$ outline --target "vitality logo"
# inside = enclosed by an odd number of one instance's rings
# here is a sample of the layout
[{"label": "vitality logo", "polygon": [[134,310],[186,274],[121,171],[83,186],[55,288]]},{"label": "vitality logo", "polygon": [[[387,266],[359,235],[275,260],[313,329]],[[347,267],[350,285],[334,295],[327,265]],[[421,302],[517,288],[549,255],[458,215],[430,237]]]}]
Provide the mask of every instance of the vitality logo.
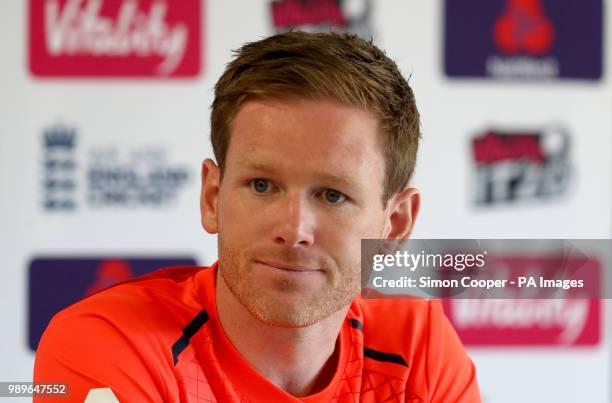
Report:
[{"label": "vitality logo", "polygon": [[597,345],[600,341],[600,331],[601,301],[596,299],[458,299],[444,301],[446,312],[461,339],[466,346],[587,346]]},{"label": "vitality logo", "polygon": [[587,287],[568,290],[558,287],[550,289],[541,288],[536,282],[506,288],[503,297],[491,297],[479,290],[472,295],[462,295],[461,299],[445,299],[443,303],[447,314],[464,344],[471,346],[591,346],[599,344],[601,333],[602,294],[598,287],[602,287],[602,264],[597,257],[578,254],[571,254],[560,256],[542,251],[541,255],[520,255],[510,254],[489,256],[489,270],[498,279],[504,278],[516,280],[522,278],[539,278],[543,275],[548,278],[553,274],[562,279],[583,279]]},{"label": "vitality logo", "polygon": [[200,17],[201,11],[200,0],[183,0],[179,1],[155,0],[29,0],[29,44],[30,70],[35,76],[78,77],[112,76],[117,77],[185,77],[198,75],[200,69],[201,25]]}]

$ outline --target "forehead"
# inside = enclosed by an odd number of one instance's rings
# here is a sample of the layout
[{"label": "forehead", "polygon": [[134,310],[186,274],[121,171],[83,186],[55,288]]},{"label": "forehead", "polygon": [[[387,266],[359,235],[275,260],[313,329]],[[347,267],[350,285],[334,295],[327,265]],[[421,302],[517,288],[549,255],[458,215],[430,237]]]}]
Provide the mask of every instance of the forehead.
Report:
[{"label": "forehead", "polygon": [[226,165],[249,161],[271,164],[288,169],[299,165],[303,171],[314,167],[328,171],[351,171],[355,174],[372,174],[379,169],[384,172],[384,160],[380,143],[379,125],[374,115],[367,111],[342,104],[332,100],[251,100],[244,103],[234,119],[226,161]]}]

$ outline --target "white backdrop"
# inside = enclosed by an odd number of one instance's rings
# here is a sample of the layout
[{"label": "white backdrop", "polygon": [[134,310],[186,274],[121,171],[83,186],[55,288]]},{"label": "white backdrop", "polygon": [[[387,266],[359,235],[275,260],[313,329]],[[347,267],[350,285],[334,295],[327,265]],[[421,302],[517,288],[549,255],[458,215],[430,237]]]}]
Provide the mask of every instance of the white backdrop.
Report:
[{"label": "white backdrop", "polygon": [[[204,233],[199,224],[199,167],[203,158],[212,156],[208,120],[213,86],[231,55],[230,50],[274,32],[269,0],[203,0],[201,70],[198,76],[176,79],[49,78],[32,76],[28,67],[28,0],[0,1],[0,252],[3,260],[0,285],[0,310],[3,320],[0,335],[0,381],[31,381],[34,355],[27,343],[28,264],[37,256],[142,256],[189,255],[205,266],[216,259],[216,239]],[[611,238],[612,143],[612,87],[610,76],[612,34],[605,28],[603,79],[591,82],[566,80],[537,83],[498,82],[484,79],[453,80],[444,75],[443,45],[443,0],[384,0],[374,2],[370,18],[374,39],[410,76],[422,117],[423,139],[414,183],[422,192],[422,208],[414,236],[425,238]],[[482,392],[487,403],[534,402],[612,402],[611,307],[604,311],[602,342],[590,348],[469,348],[478,368]],[[538,130],[559,123],[573,136],[570,158],[574,175],[568,191],[559,199],[482,208],[474,205],[471,186],[474,175],[470,139],[490,129]],[[167,166],[180,166],[190,175],[169,203],[159,206],[139,205],[98,208],[87,201],[85,168],[91,164],[96,153],[118,151],[126,160],[135,154],[163,150]],[[43,207],[44,131],[59,124],[74,129],[78,140],[73,159],[77,165],[75,198],[79,207],[72,211],[49,211]],[[608,1],[604,1],[605,22],[612,17]],[[355,11],[364,3],[355,0],[346,2]]]}]

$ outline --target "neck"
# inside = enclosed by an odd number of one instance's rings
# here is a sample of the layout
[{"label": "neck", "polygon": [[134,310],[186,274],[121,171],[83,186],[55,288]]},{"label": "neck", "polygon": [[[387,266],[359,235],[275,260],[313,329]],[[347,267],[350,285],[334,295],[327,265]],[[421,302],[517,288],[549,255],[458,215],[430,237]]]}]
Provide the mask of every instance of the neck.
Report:
[{"label": "neck", "polygon": [[339,355],[339,342],[338,338],[342,324],[348,310],[348,306],[311,326],[299,328],[289,328],[273,326],[263,322],[254,316],[234,297],[218,271],[216,299],[218,316],[223,330],[235,348],[251,365],[257,371],[275,385],[293,396],[300,397],[315,393],[325,388],[333,378]]}]

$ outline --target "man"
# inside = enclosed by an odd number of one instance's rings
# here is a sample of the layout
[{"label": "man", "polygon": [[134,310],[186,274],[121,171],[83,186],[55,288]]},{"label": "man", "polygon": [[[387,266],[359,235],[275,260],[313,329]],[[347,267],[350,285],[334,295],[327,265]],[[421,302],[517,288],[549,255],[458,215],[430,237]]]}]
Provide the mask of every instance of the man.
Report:
[{"label": "man", "polygon": [[185,402],[216,401],[308,402],[353,401],[480,402],[474,367],[437,303],[423,300],[361,299],[360,240],[368,238],[408,239],[419,208],[419,192],[406,186],[414,168],[419,135],[419,118],[412,91],[393,61],[372,44],[347,34],[310,34],[292,31],[243,46],[216,85],[211,117],[211,139],[217,163],[208,159],[202,164],[201,221],[207,232],[218,235],[219,261],[210,268],[172,267],[106,290],[73,305],[55,316],[42,338],[35,366],[35,382],[68,381],[74,401],[106,395],[122,401]]}]

